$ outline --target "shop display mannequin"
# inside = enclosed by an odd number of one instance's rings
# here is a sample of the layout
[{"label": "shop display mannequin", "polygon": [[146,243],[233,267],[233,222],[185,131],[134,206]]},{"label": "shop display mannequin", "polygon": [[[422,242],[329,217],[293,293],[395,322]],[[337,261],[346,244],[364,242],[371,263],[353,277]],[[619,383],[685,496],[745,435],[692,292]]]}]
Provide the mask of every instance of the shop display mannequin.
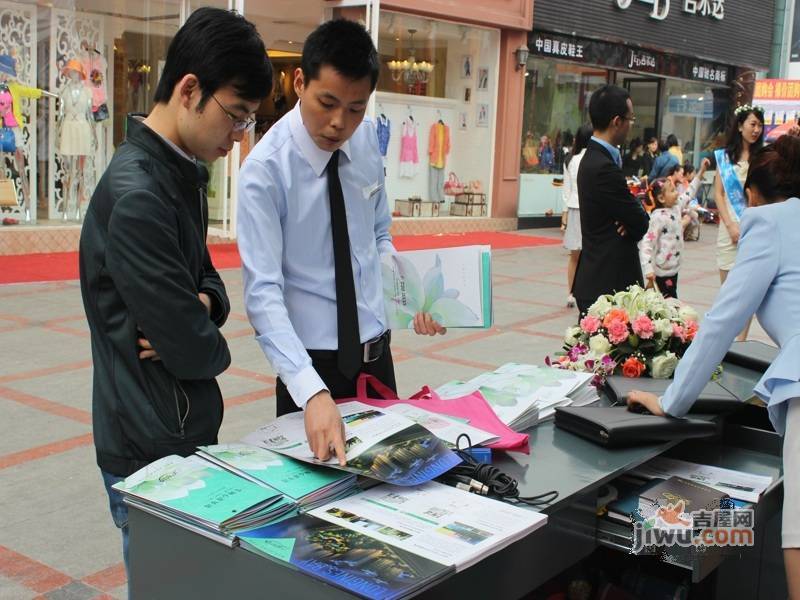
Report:
[{"label": "shop display mannequin", "polygon": [[0,153],[9,153],[14,155],[15,166],[21,183],[25,221],[31,222],[30,199],[30,193],[27,179],[25,175],[25,162],[22,146],[22,134],[21,129],[24,123],[19,100],[26,98],[38,99],[43,95],[56,96],[40,89],[26,86],[18,82],[15,61],[14,57],[8,54],[0,54]]},{"label": "shop display mannequin", "polygon": [[65,175],[62,187],[63,199],[62,203],[63,219],[67,220],[69,214],[74,214],[75,220],[80,221],[81,217],[80,209],[82,196],[85,192],[84,170],[86,157],[92,155],[96,144],[95,134],[92,124],[92,94],[85,85],[86,74],[80,61],[73,59],[67,62],[62,72],[67,77],[67,82],[60,94],[57,136],[57,152],[62,157]]},{"label": "shop display mannequin", "polygon": [[85,76],[85,83],[92,95],[92,115],[95,122],[102,122],[110,117],[107,105],[106,77],[107,65],[107,61],[99,51],[84,39],[81,43],[80,61],[84,68]]}]

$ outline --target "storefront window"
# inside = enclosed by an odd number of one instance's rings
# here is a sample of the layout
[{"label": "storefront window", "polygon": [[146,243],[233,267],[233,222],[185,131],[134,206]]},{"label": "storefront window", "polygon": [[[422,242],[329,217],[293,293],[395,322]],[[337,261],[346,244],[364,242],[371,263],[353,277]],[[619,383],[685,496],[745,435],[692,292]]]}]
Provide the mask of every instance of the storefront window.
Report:
[{"label": "storefront window", "polygon": [[378,48],[381,64],[375,110],[379,131],[379,146],[385,161],[387,195],[395,216],[485,216],[489,213],[499,57],[499,31],[455,24],[385,11],[381,11]]},{"label": "storefront window", "polygon": [[521,149],[521,173],[519,215],[538,215],[561,212],[561,191],[560,182],[563,172],[563,163],[570,150],[576,131],[580,126],[589,122],[588,108],[590,95],[608,81],[608,71],[601,69],[572,63],[539,59],[529,59],[525,78],[525,98],[523,120],[523,135]]},{"label": "storefront window", "polygon": [[4,0],[0,4],[0,94],[6,94],[9,102],[3,103],[2,150],[0,154],[0,179],[11,180],[11,197],[0,197],[3,217],[23,222],[58,223],[64,220],[79,221],[100,176],[117,145],[124,139],[126,113],[149,111],[167,47],[179,26],[179,7],[164,1],[137,0],[115,5],[113,11],[85,1],[77,1],[64,8],[41,4],[8,2]]},{"label": "storefront window", "polygon": [[663,118],[661,126],[662,139],[673,133],[681,144],[684,160],[698,167],[703,158],[711,157],[715,149],[723,145],[729,110],[729,87],[713,87],[703,84],[673,80],[666,80],[664,84],[663,107]]}]

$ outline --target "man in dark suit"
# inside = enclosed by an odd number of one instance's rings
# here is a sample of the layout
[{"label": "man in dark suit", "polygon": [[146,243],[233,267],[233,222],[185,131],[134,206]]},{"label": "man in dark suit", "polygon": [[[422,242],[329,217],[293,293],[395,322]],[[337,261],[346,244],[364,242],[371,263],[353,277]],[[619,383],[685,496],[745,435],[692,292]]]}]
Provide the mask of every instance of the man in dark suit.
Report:
[{"label": "man in dark suit", "polygon": [[577,178],[582,236],[582,249],[572,291],[581,314],[585,314],[600,295],[621,291],[633,284],[644,285],[637,244],[647,231],[650,219],[640,203],[630,194],[621,168],[622,162],[618,147],[624,143],[631,125],[635,121],[632,102],[627,91],[617,86],[607,85],[592,93],[589,110],[594,133],[580,165]]}]

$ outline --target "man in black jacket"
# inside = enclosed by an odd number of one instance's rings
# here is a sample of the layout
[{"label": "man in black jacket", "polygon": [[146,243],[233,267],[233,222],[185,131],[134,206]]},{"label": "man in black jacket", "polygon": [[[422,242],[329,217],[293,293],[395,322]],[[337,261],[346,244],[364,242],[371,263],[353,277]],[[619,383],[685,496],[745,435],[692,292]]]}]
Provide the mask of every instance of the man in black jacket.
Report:
[{"label": "man in black jacket", "polygon": [[648,230],[649,218],[640,203],[630,193],[621,168],[622,162],[618,147],[624,143],[634,118],[632,102],[627,91],[616,86],[607,85],[594,92],[590,100],[589,112],[594,132],[578,171],[578,186],[582,239],[582,248],[572,291],[581,314],[585,314],[600,295],[621,291],[634,284],[644,285],[637,244]]},{"label": "man in black jacket", "polygon": [[123,533],[123,551],[127,568],[127,509],[111,485],[151,462],[168,454],[190,455],[198,445],[215,444],[224,409],[216,379],[230,364],[230,353],[220,330],[231,310],[223,282],[212,264],[206,244],[208,206],[206,196],[208,173],[203,164],[224,156],[254,123],[252,114],[271,88],[272,70],[263,43],[254,26],[239,15],[219,9],[201,8],[192,14],[170,44],[151,114],[145,119],[129,116],[126,141],[120,146],[92,196],[80,239],[80,272],[82,296],[91,334],[93,362],[93,429],[97,460],[109,495],[113,520]]}]

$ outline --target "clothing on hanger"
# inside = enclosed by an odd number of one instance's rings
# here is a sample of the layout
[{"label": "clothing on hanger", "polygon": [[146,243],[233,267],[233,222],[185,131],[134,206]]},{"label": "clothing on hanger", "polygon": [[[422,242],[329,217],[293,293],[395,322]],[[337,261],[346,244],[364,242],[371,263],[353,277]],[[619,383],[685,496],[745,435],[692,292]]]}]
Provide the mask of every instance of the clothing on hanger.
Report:
[{"label": "clothing on hanger", "polygon": [[418,150],[417,127],[411,115],[408,120],[404,122],[402,127],[399,177],[412,178],[416,176],[418,169],[419,158],[418,157]]},{"label": "clothing on hanger", "polygon": [[381,156],[386,157],[388,150],[388,146],[391,134],[391,121],[387,118],[385,114],[382,113],[378,116],[376,125],[379,149]]}]

